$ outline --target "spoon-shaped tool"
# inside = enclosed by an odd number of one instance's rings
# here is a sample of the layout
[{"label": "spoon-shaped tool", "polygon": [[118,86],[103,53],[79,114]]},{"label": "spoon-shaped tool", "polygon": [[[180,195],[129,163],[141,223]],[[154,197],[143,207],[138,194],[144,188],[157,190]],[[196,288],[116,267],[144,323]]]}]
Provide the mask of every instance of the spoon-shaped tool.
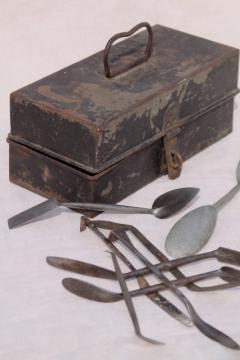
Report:
[{"label": "spoon-shaped tool", "polygon": [[[69,291],[74,294],[81,297],[91,300],[99,302],[114,302],[119,301],[123,299],[123,294],[114,292],[101,288],[79,279],[69,278],[64,278],[62,281],[63,286]],[[222,268],[212,271],[191,276],[171,281],[171,284],[178,286],[183,286],[194,281],[195,282],[213,278],[218,277],[227,282],[228,283],[221,284],[225,289],[235,287],[240,285],[240,271],[230,267],[222,267]],[[165,290],[168,288],[162,283],[153,285],[140,289],[129,291],[129,295],[132,297],[143,295],[147,295],[159,291]]]},{"label": "spoon-shaped tool", "polygon": [[148,267],[166,286],[170,290],[174,293],[185,306],[192,321],[199,330],[208,337],[215,341],[220,343],[225,346],[234,349],[240,349],[240,346],[232,339],[206,322],[200,317],[191,303],[188,299],[176,286],[172,284],[164,274],[160,271],[134,246],[128,242],[116,232],[113,231],[114,235],[118,237],[118,238],[132,253],[136,255],[138,259],[144,263],[146,267]]},{"label": "spoon-shaped tool", "polygon": [[207,243],[213,232],[216,225],[218,211],[234,197],[240,189],[240,163],[239,161],[236,172],[237,184],[230,191],[214,204],[200,207],[189,212],[178,221],[174,225],[167,236],[165,244],[166,250],[172,257],[180,257],[194,254],[201,250],[203,246]]},{"label": "spoon-shaped tool", "polygon": [[[116,274],[114,271],[92,264],[77,260],[62,257],[48,256],[46,260],[48,264],[57,268],[77,273],[84,275],[107,279],[116,280]],[[177,267],[195,262],[203,259],[216,258],[218,261],[228,263],[235,265],[240,265],[240,252],[235,250],[219,247],[218,249],[208,252],[191,256],[184,257],[161,263],[155,265],[159,270],[164,271],[168,271]],[[128,279],[149,274],[150,271],[147,267],[135,270],[123,274],[124,279]]]},{"label": "spoon-shaped tool", "polygon": [[176,213],[188,204],[196,196],[199,191],[199,188],[189,187],[177,189],[165,193],[156,198],[152,205],[152,208],[148,208],[136,207],[113,204],[90,203],[68,202],[58,202],[54,199],[47,200],[8,219],[8,225],[10,229],[17,227],[29,222],[34,219],[59,206],[62,206],[74,209],[80,209],[111,212],[129,214],[151,214],[158,218],[166,218]]},{"label": "spoon-shaped tool", "polygon": [[116,256],[114,253],[111,253],[112,259],[117,277],[119,283],[122,290],[123,296],[125,300],[129,313],[133,323],[136,335],[143,340],[150,343],[154,344],[163,345],[163,343],[149,338],[143,335],[142,335],[139,324],[132,300],[130,295],[125,281],[122,275],[121,269]]}]

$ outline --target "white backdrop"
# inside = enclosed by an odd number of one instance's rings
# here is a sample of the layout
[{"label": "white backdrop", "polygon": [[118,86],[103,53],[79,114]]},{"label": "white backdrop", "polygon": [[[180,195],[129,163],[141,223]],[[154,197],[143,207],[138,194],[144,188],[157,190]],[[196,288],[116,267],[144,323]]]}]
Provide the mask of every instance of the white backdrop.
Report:
[{"label": "white backdrop", "polygon": [[[143,333],[165,342],[165,346],[148,345],[136,338],[124,303],[102,304],[81,299],[66,292],[61,285],[61,279],[70,273],[51,268],[45,262],[46,255],[56,255],[76,258],[112,268],[110,256],[105,252],[106,248],[89,230],[79,234],[79,215],[68,211],[21,228],[9,231],[7,225],[7,218],[43,200],[41,197],[8,182],[8,146],[5,141],[9,128],[9,93],[36,80],[102,49],[112,34],[129,29],[141,20],[161,24],[240,48],[239,0],[210,0],[167,0],[129,1],[111,0],[77,0],[9,0],[0,2],[0,65],[1,151],[0,174],[1,178],[0,265],[0,360],[46,360],[149,359],[201,359],[222,360],[239,359],[239,353],[227,349],[203,336],[196,328],[184,328],[145,298],[138,298],[134,301]],[[149,206],[158,194],[182,186],[196,186],[201,188],[200,197],[191,207],[214,202],[235,184],[235,169],[240,156],[240,145],[239,101],[237,97],[235,108],[233,133],[185,163],[181,177],[174,182],[162,177],[124,201],[125,204]],[[240,288],[221,292],[197,294],[184,289],[185,293],[205,319],[240,342],[239,306]],[[220,246],[228,246],[240,250],[240,232],[239,221],[240,195],[219,213],[219,222],[211,240],[203,250],[208,251]],[[160,221],[152,217],[104,215],[98,218],[134,224],[155,244],[164,251],[164,240],[170,228],[186,211],[171,219]],[[192,274],[220,267],[219,263],[212,260],[186,267],[185,274]],[[86,278],[94,283],[118,291],[118,284],[108,281]],[[166,293],[169,299],[175,299],[171,294]],[[136,286],[132,280],[131,287]]]}]

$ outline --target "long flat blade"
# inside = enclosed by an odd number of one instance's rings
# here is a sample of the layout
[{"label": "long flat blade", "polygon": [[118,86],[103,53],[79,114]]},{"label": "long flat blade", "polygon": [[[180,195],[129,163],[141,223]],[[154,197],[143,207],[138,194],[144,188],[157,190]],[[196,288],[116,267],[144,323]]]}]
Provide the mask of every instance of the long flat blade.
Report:
[{"label": "long flat blade", "polygon": [[117,258],[115,254],[111,252],[111,254],[115,270],[120,286],[121,287],[124,298],[126,304],[133,324],[135,331],[136,335],[142,339],[143,340],[153,344],[164,344],[160,342],[149,338],[143,335],[142,335],[139,324],[136,312],[130,295],[125,281],[119,264]]},{"label": "long flat blade", "polygon": [[[173,304],[164,297],[164,296],[157,292],[154,293],[145,295],[149,298],[149,299],[176,320],[180,322],[186,326],[192,326],[192,322],[187,315],[186,315],[181,311]],[[127,234],[127,229],[124,230],[124,228],[127,225],[123,225],[123,230],[115,230],[114,232],[118,234],[124,239],[131,244],[131,240]],[[141,276],[142,277],[137,277],[137,280],[141,288],[144,288],[149,286],[149,284],[145,278]],[[108,237],[113,241],[114,237],[113,231]],[[130,267],[133,271],[135,269],[134,268],[131,263]],[[113,236],[112,239],[111,239],[111,235]]]},{"label": "long flat blade", "polygon": [[54,199],[50,199],[43,202],[18,214],[8,219],[8,225],[10,229],[23,225],[53,209],[59,206],[58,202]]},{"label": "long flat blade", "polygon": [[[170,302],[158,292],[154,292],[146,295],[150,300],[162,309],[167,313],[173,318],[181,323],[186,326],[191,327],[193,324],[190,318],[181,311],[173,304]],[[138,282],[141,288],[144,288],[150,286],[149,284],[144,277],[138,277]]]},{"label": "long flat blade", "polygon": [[114,271],[106,269],[96,265],[87,263],[82,261],[75,260],[61,257],[48,256],[46,259],[47,263],[57,268],[89,276],[100,278],[116,280],[116,274]]}]

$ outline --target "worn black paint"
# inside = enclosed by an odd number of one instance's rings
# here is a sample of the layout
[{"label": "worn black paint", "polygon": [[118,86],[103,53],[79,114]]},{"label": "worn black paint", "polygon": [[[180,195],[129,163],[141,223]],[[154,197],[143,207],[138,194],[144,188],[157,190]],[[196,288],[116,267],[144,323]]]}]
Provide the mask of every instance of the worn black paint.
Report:
[{"label": "worn black paint", "polygon": [[[105,77],[101,52],[46,77],[11,94],[10,173],[10,180],[47,197],[54,197],[63,201],[101,201],[116,202],[145,185],[166,171],[163,143],[164,135],[177,128],[181,131],[177,137],[178,147],[182,158],[186,159],[231,132],[232,124],[233,96],[237,93],[238,51],[239,50],[157,25],[153,29],[153,51],[148,61],[119,76],[109,79]],[[144,50],[146,43],[146,30],[111,47],[111,68],[118,68],[135,61]],[[167,120],[165,114],[174,103],[177,117]]]}]

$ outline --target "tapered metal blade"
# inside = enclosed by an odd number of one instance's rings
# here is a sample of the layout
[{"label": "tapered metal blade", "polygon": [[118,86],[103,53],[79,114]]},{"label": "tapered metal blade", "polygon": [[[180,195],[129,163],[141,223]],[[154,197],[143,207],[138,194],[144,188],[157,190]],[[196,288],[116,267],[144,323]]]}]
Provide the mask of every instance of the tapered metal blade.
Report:
[{"label": "tapered metal blade", "polygon": [[[148,298],[166,312],[173,318],[180,322],[186,326],[192,326],[192,322],[188,316],[186,315],[173,304],[166,298],[161,294],[157,292],[151,294],[147,294]],[[131,241],[129,236],[128,236],[126,231],[127,231],[126,227],[125,226],[125,231],[123,230],[119,230],[115,231],[115,235],[117,232],[120,236],[122,238],[126,241],[131,244]],[[138,282],[141,288],[149,287],[149,283],[147,281],[144,277],[138,277]],[[113,237],[114,235],[113,231],[109,236],[109,240],[111,238],[111,234]]]},{"label": "tapered metal blade", "polygon": [[132,322],[133,323],[136,335],[142,339],[143,340],[153,344],[164,344],[160,342],[142,335],[139,324],[136,312],[133,303],[132,299],[129,292],[125,281],[119,264],[116,256],[115,253],[111,253],[112,258],[115,270],[119,284],[122,290],[123,296],[127,306]]},{"label": "tapered metal blade", "polygon": [[198,188],[191,187],[187,187],[185,188],[181,188],[169,191],[163,194],[157,198],[154,202],[152,206],[153,209],[160,208],[161,208],[159,215],[155,215],[161,219],[166,218],[172,216],[182,209],[187,205],[195,198],[198,193],[200,189]]},{"label": "tapered metal blade", "polygon": [[53,209],[59,206],[58,202],[54,199],[50,199],[43,202],[37,205],[18,214],[8,219],[8,225],[10,229],[23,225]]},{"label": "tapered metal blade", "polygon": [[63,287],[70,292],[78,296],[82,297],[86,299],[95,301],[100,302],[115,302],[123,299],[123,298],[122,294],[116,293],[114,293],[108,290],[104,289],[102,289],[96,286],[86,282],[79,279],[69,278],[63,278],[62,283]]},{"label": "tapered metal blade", "polygon": [[46,259],[47,263],[57,268],[77,273],[89,276],[97,277],[98,278],[111,279],[116,280],[116,273],[113,271],[95,265],[80,261],[61,257],[48,256]]}]

